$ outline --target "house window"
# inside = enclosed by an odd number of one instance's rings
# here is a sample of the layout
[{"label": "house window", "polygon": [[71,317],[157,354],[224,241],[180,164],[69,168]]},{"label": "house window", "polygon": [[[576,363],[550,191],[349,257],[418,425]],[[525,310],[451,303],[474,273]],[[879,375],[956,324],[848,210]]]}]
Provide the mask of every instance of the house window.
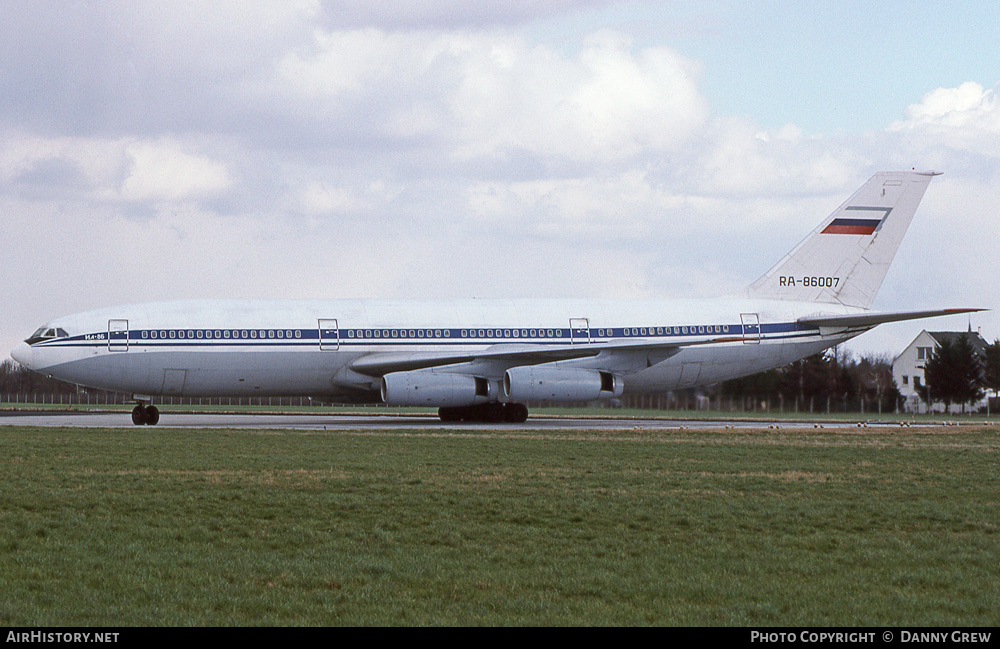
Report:
[{"label": "house window", "polygon": [[930,360],[932,356],[933,348],[931,347],[917,347],[917,360]]},{"label": "house window", "polygon": [[902,381],[903,385],[908,385],[909,383],[909,376],[907,375],[903,375],[902,377]]}]

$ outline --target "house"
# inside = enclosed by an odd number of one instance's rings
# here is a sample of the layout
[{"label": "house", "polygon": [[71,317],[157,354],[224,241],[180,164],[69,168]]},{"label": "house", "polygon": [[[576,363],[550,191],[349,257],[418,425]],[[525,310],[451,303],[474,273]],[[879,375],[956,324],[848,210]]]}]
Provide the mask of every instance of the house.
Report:
[{"label": "house", "polygon": [[[963,335],[969,335],[974,348],[981,356],[985,357],[986,342],[979,333],[971,331],[971,326],[969,332],[934,332],[922,331],[893,362],[892,367],[895,384],[904,400],[903,408],[904,412],[917,413],[928,413],[928,407],[919,396],[918,390],[924,383],[924,365],[931,357],[938,346],[945,340],[952,341]],[[935,402],[931,411],[944,412],[944,402]],[[962,413],[962,404],[953,404],[949,410],[953,413]],[[986,397],[981,401],[972,405],[971,410],[974,411],[986,405]],[[969,409],[968,403],[965,408]]]}]

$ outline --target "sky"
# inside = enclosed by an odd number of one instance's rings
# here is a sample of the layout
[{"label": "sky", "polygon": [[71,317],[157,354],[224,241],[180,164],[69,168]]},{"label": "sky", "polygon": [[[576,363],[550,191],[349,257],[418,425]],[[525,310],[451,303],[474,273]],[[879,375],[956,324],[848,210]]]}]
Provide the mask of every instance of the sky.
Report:
[{"label": "sky", "polygon": [[0,12],[0,357],[50,318],[113,304],[184,298],[487,297],[707,297],[734,293],[764,273],[877,170],[938,169],[874,305],[879,311],[982,306],[988,313],[882,326],[846,345],[855,354],[897,355],[921,330],[979,330],[990,341],[1000,336],[1000,219],[1000,58],[996,52],[1000,7],[996,2],[635,2],[544,0],[524,4],[497,0],[158,2],[2,2]]}]

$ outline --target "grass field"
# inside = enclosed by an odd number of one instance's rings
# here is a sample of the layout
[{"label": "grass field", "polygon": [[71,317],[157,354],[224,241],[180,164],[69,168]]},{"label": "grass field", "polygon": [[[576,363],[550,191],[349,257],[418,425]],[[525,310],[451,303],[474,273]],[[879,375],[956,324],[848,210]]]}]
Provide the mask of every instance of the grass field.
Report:
[{"label": "grass field", "polygon": [[342,433],[169,430],[44,429],[0,427],[0,625],[228,625],[439,624],[540,625],[995,625],[1000,623],[1000,482],[1000,428],[967,426],[929,429],[547,432],[503,428],[491,431]]}]

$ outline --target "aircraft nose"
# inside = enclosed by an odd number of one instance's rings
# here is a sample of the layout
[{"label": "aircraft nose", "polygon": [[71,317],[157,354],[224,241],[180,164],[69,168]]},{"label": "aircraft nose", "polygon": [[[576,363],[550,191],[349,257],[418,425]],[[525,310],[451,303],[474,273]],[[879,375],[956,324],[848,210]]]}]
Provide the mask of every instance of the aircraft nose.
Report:
[{"label": "aircraft nose", "polygon": [[32,369],[33,349],[24,342],[20,342],[11,352],[11,357],[21,365],[28,369]]}]

